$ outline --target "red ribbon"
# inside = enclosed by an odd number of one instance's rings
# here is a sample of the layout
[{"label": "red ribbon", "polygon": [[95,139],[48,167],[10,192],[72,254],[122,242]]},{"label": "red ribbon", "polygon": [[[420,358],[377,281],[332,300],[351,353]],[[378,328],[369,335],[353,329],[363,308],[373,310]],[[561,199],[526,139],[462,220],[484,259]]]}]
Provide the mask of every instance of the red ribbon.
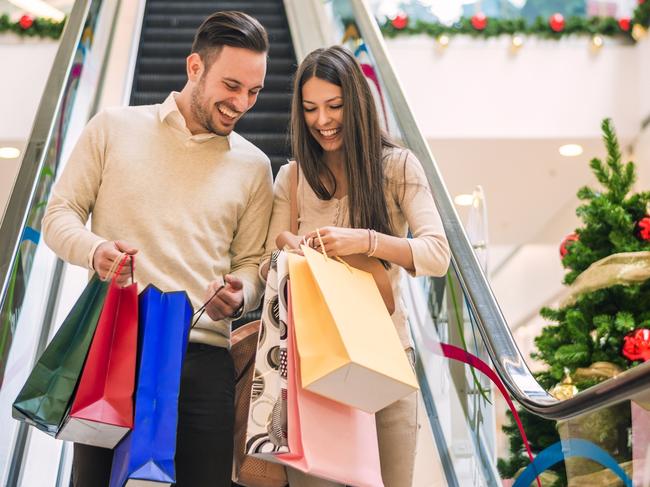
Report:
[{"label": "red ribbon", "polygon": [[[523,440],[526,449],[531,462],[532,463],[534,459],[530,446],[518,413],[503,383],[499,377],[484,361],[460,348],[449,344],[439,343],[444,356],[450,359],[462,362],[477,369],[489,378],[497,387],[506,401],[512,413]],[[536,477],[538,487],[541,487],[540,477]]]}]

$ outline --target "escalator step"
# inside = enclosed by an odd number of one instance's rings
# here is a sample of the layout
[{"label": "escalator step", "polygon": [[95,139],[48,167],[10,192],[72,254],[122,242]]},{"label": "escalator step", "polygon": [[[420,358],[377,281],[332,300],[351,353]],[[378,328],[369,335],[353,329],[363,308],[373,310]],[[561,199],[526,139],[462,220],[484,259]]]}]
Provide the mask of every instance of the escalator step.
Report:
[{"label": "escalator step", "polygon": [[192,1],[190,2],[163,2],[154,0],[147,2],[147,9],[149,14],[171,14],[176,13],[208,15],[216,11],[225,10],[238,10],[253,16],[263,14],[274,14],[282,7],[282,3],[278,1],[224,2],[211,1],[201,2]]},{"label": "escalator step", "polygon": [[183,1],[175,0],[148,0],[143,21],[137,65],[131,100],[132,105],[162,103],[171,90],[181,90],[186,82],[186,57],[189,53],[196,29],[207,16],[218,10],[239,10],[253,15],[265,26],[269,35],[270,48],[265,87],[252,110],[237,125],[236,131],[252,142],[269,156],[274,175],[287,160],[290,149],[288,134],[290,116],[292,77],[297,67],[291,37],[284,10],[283,0],[242,0],[238,1],[198,0]]},{"label": "escalator step", "polygon": [[290,117],[289,112],[261,112],[257,111],[257,104],[253,109],[242,118],[237,124],[237,131],[277,134],[287,135]]},{"label": "escalator step", "polygon": [[[156,38],[156,41],[144,41],[140,49],[140,55],[149,57],[175,56],[173,57],[185,57],[189,55],[191,51],[191,42],[165,42]],[[283,58],[288,58],[293,56],[293,48],[291,43],[287,42],[274,42],[270,44],[269,57],[272,58],[276,57]]]},{"label": "escalator step", "polygon": [[[150,40],[156,42],[184,42],[189,44],[193,41],[196,30],[195,28],[169,28],[145,27],[142,32],[142,38],[145,42]],[[270,42],[291,42],[290,35],[287,29],[278,28],[276,29],[267,29]]]},{"label": "escalator step", "polygon": [[251,132],[236,130],[240,134],[267,154],[267,156],[283,156],[289,152],[289,146],[286,134],[272,134],[250,133]]},{"label": "escalator step", "polygon": [[[290,109],[291,93],[262,93],[259,97],[254,109],[261,112],[280,111],[284,111],[288,112]],[[169,92],[142,92],[136,91],[133,96],[132,105],[144,105],[160,103],[169,95]]]},{"label": "escalator step", "polygon": [[[185,58],[145,57],[140,57],[138,62],[139,66],[139,73],[148,74],[182,74],[186,72],[185,67]],[[279,58],[277,59],[270,59],[267,68],[267,74],[276,74],[280,75],[284,74],[288,76],[295,71],[295,67],[296,63],[295,59],[287,58]]]},{"label": "escalator step", "polygon": [[[183,88],[187,80],[187,76],[184,72],[183,74],[140,74],[137,78],[134,88],[138,91],[156,91],[160,92],[179,91]],[[292,89],[290,76],[284,75],[267,75],[264,82],[264,86],[263,94],[271,92],[283,92],[288,93]]]},{"label": "escalator step", "polygon": [[[153,14],[146,16],[144,26],[147,27],[185,28],[190,28],[197,29],[207,15],[190,15],[180,14],[176,15],[168,14],[163,15]],[[283,15],[265,14],[258,14],[254,17],[268,29],[275,28],[287,28],[287,24]]]}]

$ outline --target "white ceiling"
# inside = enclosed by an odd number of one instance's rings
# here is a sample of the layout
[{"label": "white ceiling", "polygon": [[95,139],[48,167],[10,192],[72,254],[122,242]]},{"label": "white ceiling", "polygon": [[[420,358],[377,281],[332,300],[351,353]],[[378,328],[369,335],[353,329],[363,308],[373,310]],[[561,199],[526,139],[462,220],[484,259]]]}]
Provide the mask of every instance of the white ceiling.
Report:
[{"label": "white ceiling", "polygon": [[[601,141],[596,139],[574,139],[570,140],[550,139],[447,139],[443,140],[429,140],[432,152],[441,170],[451,196],[463,193],[471,193],[477,184],[483,187],[487,202],[490,243],[496,245],[521,245],[529,243],[558,243],[580,223],[574,213],[579,201],[576,196],[577,189],[586,184],[599,186],[588,165],[591,157],[604,157],[605,151]],[[559,146],[569,142],[581,144],[585,149],[581,156],[568,158],[560,155],[558,151]],[[462,218],[466,215],[468,209],[457,207]],[[645,188],[650,186],[646,181]]]}]

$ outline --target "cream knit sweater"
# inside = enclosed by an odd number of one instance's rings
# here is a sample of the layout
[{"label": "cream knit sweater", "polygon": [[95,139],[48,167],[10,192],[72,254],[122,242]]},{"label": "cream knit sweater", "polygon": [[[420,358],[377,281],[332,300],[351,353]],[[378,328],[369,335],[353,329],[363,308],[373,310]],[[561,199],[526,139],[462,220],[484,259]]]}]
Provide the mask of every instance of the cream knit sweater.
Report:
[{"label": "cream knit sweater", "polygon": [[[95,248],[105,240],[125,240],[139,249],[136,259],[135,276],[140,288],[152,283],[164,291],[186,290],[195,309],[202,305],[210,282],[231,272],[244,282],[245,311],[256,308],[262,291],[258,268],[272,208],[272,176],[268,158],[252,144],[234,132],[227,137],[205,134],[191,135],[171,93],[163,104],[158,105],[109,109],[97,114],[85,128],[53,191],[43,222],[43,234],[46,243],[65,261],[89,268]],[[190,340],[225,347],[229,345],[230,320],[215,322],[205,315],[190,335]],[[84,226],[92,213],[91,230]]]}]

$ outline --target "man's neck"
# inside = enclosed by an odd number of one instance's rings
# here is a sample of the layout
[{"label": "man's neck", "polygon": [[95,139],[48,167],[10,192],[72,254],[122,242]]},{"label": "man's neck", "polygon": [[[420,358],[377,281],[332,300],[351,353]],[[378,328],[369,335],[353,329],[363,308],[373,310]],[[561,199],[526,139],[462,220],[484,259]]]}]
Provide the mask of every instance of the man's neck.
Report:
[{"label": "man's neck", "polygon": [[185,122],[187,127],[191,134],[195,135],[208,133],[203,126],[197,123],[192,115],[191,106],[191,94],[187,86],[175,97],[176,104]]}]

